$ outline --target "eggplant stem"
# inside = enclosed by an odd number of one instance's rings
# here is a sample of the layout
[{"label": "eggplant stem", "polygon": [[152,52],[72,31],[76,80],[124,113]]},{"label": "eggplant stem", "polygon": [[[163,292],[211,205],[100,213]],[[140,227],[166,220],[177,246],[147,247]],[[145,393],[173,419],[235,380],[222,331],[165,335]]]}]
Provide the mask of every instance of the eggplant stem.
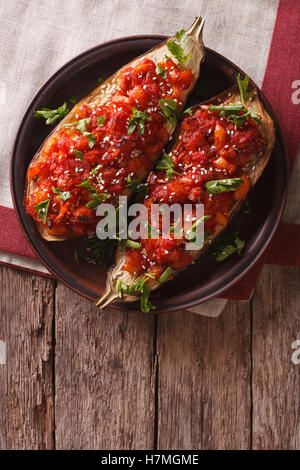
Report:
[{"label": "eggplant stem", "polygon": [[202,31],[204,26],[205,20],[201,17],[196,17],[195,21],[193,23],[190,27],[186,32],[186,35],[191,36],[197,41],[199,41],[202,35]]},{"label": "eggplant stem", "polygon": [[96,306],[102,309],[109,305],[111,303],[116,299],[118,298],[118,294],[112,290],[110,289],[104,293],[102,297],[100,297],[96,303]]}]

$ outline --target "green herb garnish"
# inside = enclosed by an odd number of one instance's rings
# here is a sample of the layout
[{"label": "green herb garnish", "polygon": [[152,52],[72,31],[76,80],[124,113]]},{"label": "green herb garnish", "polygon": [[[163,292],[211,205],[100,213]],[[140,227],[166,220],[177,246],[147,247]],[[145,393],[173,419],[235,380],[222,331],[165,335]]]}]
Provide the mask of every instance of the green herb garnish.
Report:
[{"label": "green herb garnish", "polygon": [[103,164],[101,163],[99,164],[94,168],[91,170],[91,174],[94,176],[96,176],[99,172],[99,171],[103,166]]},{"label": "green herb garnish", "polygon": [[128,124],[128,135],[132,134],[136,127],[138,128],[138,134],[140,135],[144,134],[145,126],[145,121],[150,121],[152,120],[151,116],[150,116],[144,111],[137,110],[134,106],[133,108],[133,113],[131,118]]},{"label": "green herb garnish", "polygon": [[161,275],[159,279],[159,283],[163,283],[167,281],[174,271],[171,267],[168,267]]},{"label": "green herb garnish", "polygon": [[188,114],[189,116],[193,116],[192,115],[193,112],[192,107],[187,108],[184,112],[184,114]]},{"label": "green herb garnish", "polygon": [[149,300],[149,297],[151,293],[151,288],[146,284],[147,280],[146,274],[145,278],[137,281],[134,284],[128,285],[118,280],[116,286],[121,298],[123,294],[131,295],[137,292],[141,293],[141,310],[146,313],[151,310],[155,310],[157,307],[153,306]]},{"label": "green herb garnish", "polygon": [[166,171],[166,175],[169,181],[172,179],[173,174],[175,174],[181,176],[182,176],[182,174],[174,170],[174,166],[175,166],[172,160],[171,156],[168,155],[164,152],[163,151],[162,157],[158,162],[155,167],[159,170],[164,170]]},{"label": "green herb garnish", "polygon": [[177,44],[175,41],[168,41],[167,44],[168,49],[173,56],[177,59],[179,65],[186,61],[190,56],[190,54],[186,55],[184,55],[184,51],[186,44],[186,34],[184,30],[180,30],[182,31],[177,32],[175,36],[178,42]]},{"label": "green herb garnish", "polygon": [[166,78],[167,75],[165,70],[162,66],[158,65],[157,64],[156,70],[156,74],[160,75],[162,78]]},{"label": "green herb garnish", "polygon": [[86,178],[88,179],[76,186],[79,187],[83,187],[87,189],[92,199],[85,206],[91,209],[94,210],[103,202],[107,199],[108,195],[104,193],[99,193],[91,183],[91,182],[90,178]]},{"label": "green herb garnish", "polygon": [[251,118],[258,124],[262,124],[262,122],[257,114],[253,111],[244,107],[241,103],[230,103],[226,105],[212,105],[208,107],[208,111],[214,112],[219,111],[219,116],[221,117],[225,116],[229,121],[234,123],[237,127],[241,127],[245,122],[247,120]]},{"label": "green herb garnish", "polygon": [[41,202],[35,206],[34,205],[34,209],[36,209],[38,213],[38,217],[41,218],[44,223],[46,223],[47,215],[49,207],[50,202],[50,198],[46,200]]},{"label": "green herb garnish", "polygon": [[87,137],[89,142],[88,144],[90,149],[92,149],[94,147],[96,140],[96,138],[94,134],[89,132],[84,132],[83,135]]},{"label": "green herb garnish", "polygon": [[62,189],[60,188],[56,188],[52,187],[52,191],[57,194],[58,197],[64,201],[66,201],[71,198],[71,193],[68,191],[62,191]]},{"label": "green herb garnish", "polygon": [[232,178],[230,179],[212,180],[205,183],[205,185],[206,189],[209,194],[214,195],[220,193],[229,191],[233,191],[241,185],[245,181],[241,178]]},{"label": "green herb garnish", "polygon": [[159,102],[160,109],[161,109],[165,118],[170,121],[173,126],[176,126],[179,116],[179,110],[177,106],[177,103],[172,99],[160,99]]},{"label": "green herb garnish", "polygon": [[212,217],[211,215],[206,215],[208,216],[204,216],[195,221],[192,225],[191,230],[188,236],[186,237],[188,241],[193,242],[195,238],[195,235],[196,229],[199,224]]},{"label": "green herb garnish", "polygon": [[98,116],[97,119],[97,124],[98,126],[102,125],[105,121],[106,120],[106,116],[104,115],[100,115],[102,116]]},{"label": "green herb garnish", "polygon": [[216,263],[220,263],[225,260],[230,256],[235,253],[236,253],[240,256],[246,242],[239,238],[239,232],[232,232],[234,233],[224,235],[224,236],[218,239],[215,243],[213,254],[213,258]]},{"label": "green herb garnish", "polygon": [[130,239],[128,239],[125,241],[125,245],[130,248],[135,249],[139,249],[141,248],[141,244],[140,243]]},{"label": "green herb garnish", "polygon": [[138,196],[142,198],[143,198],[148,194],[149,190],[149,186],[142,184],[140,180],[133,180],[130,174],[128,174],[126,181],[127,182],[126,187],[131,191],[137,193]]},{"label": "green herb garnish", "polygon": [[76,157],[77,158],[81,160],[83,159],[83,152],[79,150],[75,149],[73,149],[73,153]]},{"label": "green herb garnish", "polygon": [[101,85],[105,80],[101,77],[100,76],[97,80],[98,85]]},{"label": "green herb garnish", "polygon": [[244,206],[244,213],[247,214],[251,213],[251,209],[250,204],[248,199],[247,199]]},{"label": "green herb garnish", "polygon": [[76,126],[76,129],[82,133],[82,135],[86,136],[88,139],[89,143],[89,147],[91,150],[94,146],[96,141],[96,139],[95,135],[87,131],[87,123],[89,123],[91,119],[92,118],[84,118],[77,122],[73,122],[71,123],[65,124],[65,128],[66,127]]},{"label": "green herb garnish", "polygon": [[73,105],[77,104],[78,100],[76,97],[70,97],[69,100],[72,105]]},{"label": "green herb garnish", "polygon": [[242,80],[239,73],[237,77],[237,80],[240,93],[241,101],[245,106],[245,101],[248,99],[249,95],[249,94],[247,91],[249,82],[249,78],[247,74],[244,79],[245,80]]},{"label": "green herb garnish", "polygon": [[108,271],[108,256],[111,247],[112,249],[115,245],[115,242],[109,238],[101,240],[95,235],[92,237],[85,237],[85,240],[88,246],[88,249],[91,256],[80,256],[87,262],[93,264],[98,264],[103,266]]},{"label": "green herb garnish", "polygon": [[126,185],[127,188],[132,191],[136,191],[138,186],[140,183],[140,181],[136,179],[137,180],[133,180],[130,174],[129,173],[126,179],[127,184]]},{"label": "green herb garnish", "polygon": [[69,110],[67,107],[67,103],[65,102],[64,104],[56,109],[52,110],[48,108],[43,108],[39,110],[34,111],[34,116],[38,119],[42,117],[46,120],[46,125],[51,125],[60,120],[68,114]]}]

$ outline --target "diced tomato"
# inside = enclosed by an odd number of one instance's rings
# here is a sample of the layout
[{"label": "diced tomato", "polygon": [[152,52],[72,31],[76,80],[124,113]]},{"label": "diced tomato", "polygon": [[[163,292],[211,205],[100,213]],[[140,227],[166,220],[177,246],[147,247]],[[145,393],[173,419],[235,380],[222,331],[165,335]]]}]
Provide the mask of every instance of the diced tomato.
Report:
[{"label": "diced tomato", "polygon": [[217,147],[221,147],[225,145],[226,144],[226,140],[227,134],[225,127],[218,123],[217,123],[214,130],[214,145]]},{"label": "diced tomato", "polygon": [[98,150],[92,150],[86,153],[85,154],[85,159],[89,161],[90,162],[95,162],[99,161],[100,155],[101,157],[101,152]]},{"label": "diced tomato", "polygon": [[215,220],[217,224],[224,226],[226,226],[228,222],[228,220],[226,216],[220,212],[217,212],[215,216]]},{"label": "diced tomato", "polygon": [[79,119],[82,119],[90,117],[91,111],[90,107],[86,104],[82,104],[77,110],[77,112]]},{"label": "diced tomato", "polygon": [[126,92],[126,91],[130,89],[131,85],[131,76],[130,74],[133,69],[130,67],[127,68],[123,70],[121,70],[118,76],[118,83],[121,89]]},{"label": "diced tomato", "polygon": [[244,181],[244,183],[239,186],[234,192],[234,199],[236,200],[240,200],[245,199],[250,189],[250,182],[246,175],[244,174],[242,177]]},{"label": "diced tomato", "polygon": [[219,157],[214,163],[216,167],[221,169],[226,170],[231,176],[236,170],[236,165],[234,165],[230,163],[225,159],[221,157]]},{"label": "diced tomato", "polygon": [[123,268],[131,274],[136,275],[141,271],[142,267],[142,256],[140,250],[130,249],[129,248],[126,255],[126,259]]}]

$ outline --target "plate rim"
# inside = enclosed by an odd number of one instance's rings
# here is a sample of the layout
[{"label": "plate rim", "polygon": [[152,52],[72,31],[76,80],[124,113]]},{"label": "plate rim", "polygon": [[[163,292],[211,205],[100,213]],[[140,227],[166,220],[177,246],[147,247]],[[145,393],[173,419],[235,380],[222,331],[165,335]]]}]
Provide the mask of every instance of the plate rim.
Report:
[{"label": "plate rim", "polygon": [[[95,299],[72,285],[60,276],[47,262],[34,245],[23,221],[16,201],[13,174],[14,165],[19,136],[25,122],[30,114],[35,101],[39,98],[47,86],[60,74],[68,67],[82,58],[102,48],[123,42],[135,40],[141,40],[154,39],[164,41],[169,37],[164,35],[147,35],[132,35],[113,39],[99,44],[82,52],[65,63],[48,78],[40,87],[27,107],[19,126],[14,141],[10,161],[10,190],[13,203],[13,207],[17,215],[18,222],[31,248],[38,258],[51,274],[58,280],[78,294],[86,298],[95,302]],[[283,149],[285,173],[285,184],[283,196],[279,212],[276,215],[276,219],[269,234],[262,244],[260,249],[245,268],[231,280],[211,293],[206,295],[199,300],[195,300],[187,301],[169,308],[167,306],[150,312],[154,314],[165,313],[172,311],[185,310],[217,297],[236,284],[248,273],[263,255],[271,242],[282,218],[286,203],[288,190],[289,170],[290,168],[287,147],[278,119],[273,109],[268,100],[258,85],[249,77],[249,81],[259,94],[272,112],[272,117],[278,134],[275,139],[279,139]],[[205,51],[214,55],[244,75],[244,71],[230,60],[218,52],[205,46]],[[135,308],[130,308],[130,304],[124,303],[113,304],[109,307],[117,310],[136,313],[141,311]]]}]

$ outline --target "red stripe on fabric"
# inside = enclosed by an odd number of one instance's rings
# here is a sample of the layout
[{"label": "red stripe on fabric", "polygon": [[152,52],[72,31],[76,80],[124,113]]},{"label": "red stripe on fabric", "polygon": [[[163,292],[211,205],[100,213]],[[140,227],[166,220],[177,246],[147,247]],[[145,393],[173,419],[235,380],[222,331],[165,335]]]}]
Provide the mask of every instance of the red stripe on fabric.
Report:
[{"label": "red stripe on fabric", "polygon": [[265,260],[264,260],[266,264],[285,266],[300,267],[300,225],[290,224],[281,224],[278,228],[274,237],[266,253]]},{"label": "red stripe on fabric", "polygon": [[278,118],[287,146],[289,155],[291,170],[295,159],[297,150],[299,145],[300,127],[299,111],[300,107],[300,14],[299,3],[294,0],[280,0],[272,38],[269,56],[262,86],[263,91],[270,102]]},{"label": "red stripe on fabric", "polygon": [[0,250],[11,253],[31,258],[36,258],[36,256],[31,249],[23,233],[18,220],[16,214],[14,210],[0,205]]},{"label": "red stripe on fabric", "polygon": [[290,224],[280,224],[268,249],[251,270],[235,285],[231,288],[225,291],[221,297],[230,300],[248,300],[250,299],[264,264],[296,267],[300,268],[300,252],[299,248],[300,242],[300,225]]},{"label": "red stripe on fabric", "polygon": [[264,255],[245,276],[236,284],[231,288],[225,291],[220,297],[224,299],[236,301],[249,301],[252,295],[259,276],[264,264]]},{"label": "red stripe on fabric", "polygon": [[[299,144],[300,128],[299,110],[300,104],[300,14],[299,4],[293,0],[280,0],[278,7],[271,43],[269,55],[262,86],[262,90],[268,99],[278,118],[288,150],[291,171],[293,166]],[[300,248],[300,243],[298,226],[283,224],[277,232],[270,247],[267,252],[266,257],[258,261],[254,268],[238,283],[223,295],[233,300],[249,300],[251,296],[264,263],[299,266]]]}]

